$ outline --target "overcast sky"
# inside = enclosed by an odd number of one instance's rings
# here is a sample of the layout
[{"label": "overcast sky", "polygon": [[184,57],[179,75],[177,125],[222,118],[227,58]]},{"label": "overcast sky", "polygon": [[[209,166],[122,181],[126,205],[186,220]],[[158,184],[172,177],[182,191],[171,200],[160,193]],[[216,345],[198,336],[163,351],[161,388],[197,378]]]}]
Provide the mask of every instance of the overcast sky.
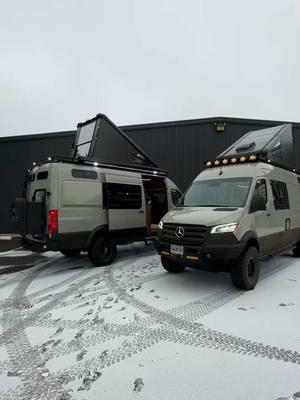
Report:
[{"label": "overcast sky", "polygon": [[25,0],[0,0],[0,136],[75,129],[77,122],[88,119],[99,112],[105,113],[118,125],[221,116],[300,121],[300,0],[294,0],[125,0]]}]

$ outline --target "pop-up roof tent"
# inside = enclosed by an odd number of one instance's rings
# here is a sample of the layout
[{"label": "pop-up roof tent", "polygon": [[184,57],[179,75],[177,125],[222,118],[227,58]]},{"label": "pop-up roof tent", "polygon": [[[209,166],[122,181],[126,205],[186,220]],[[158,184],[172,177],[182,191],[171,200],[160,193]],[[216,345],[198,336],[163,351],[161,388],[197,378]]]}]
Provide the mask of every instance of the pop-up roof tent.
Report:
[{"label": "pop-up roof tent", "polygon": [[233,158],[235,159],[239,159],[243,156],[256,156],[258,160],[266,161],[270,163],[286,169],[292,170],[296,170],[295,159],[294,140],[292,130],[292,124],[284,124],[282,125],[260,130],[252,131],[247,133],[217,157],[217,160],[225,159],[229,160]]},{"label": "pop-up roof tent", "polygon": [[161,175],[166,175],[166,171],[159,169],[157,165],[119,128],[104,114],[97,114],[97,116],[85,122],[78,124],[76,137],[73,147],[72,157],[77,160],[97,162],[105,166],[113,167],[112,166],[136,170],[144,170]]}]

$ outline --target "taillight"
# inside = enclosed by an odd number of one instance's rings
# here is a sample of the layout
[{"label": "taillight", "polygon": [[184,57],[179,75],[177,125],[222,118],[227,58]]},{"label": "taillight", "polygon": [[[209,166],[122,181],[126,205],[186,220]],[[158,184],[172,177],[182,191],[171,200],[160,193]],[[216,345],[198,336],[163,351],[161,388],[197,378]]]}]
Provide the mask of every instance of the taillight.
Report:
[{"label": "taillight", "polygon": [[59,232],[58,231],[58,210],[56,209],[52,210],[51,209],[48,213],[48,235]]}]

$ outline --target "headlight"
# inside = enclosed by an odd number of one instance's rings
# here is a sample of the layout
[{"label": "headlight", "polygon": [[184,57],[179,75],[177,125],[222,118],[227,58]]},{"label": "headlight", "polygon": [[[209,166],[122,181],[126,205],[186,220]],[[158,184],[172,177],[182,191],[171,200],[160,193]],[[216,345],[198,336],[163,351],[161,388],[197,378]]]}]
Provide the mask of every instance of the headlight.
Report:
[{"label": "headlight", "polygon": [[228,224],[227,224],[215,226],[212,228],[211,233],[226,233],[235,232],[238,226],[238,223],[230,223]]},{"label": "headlight", "polygon": [[163,228],[163,223],[161,219],[158,225],[158,228],[162,230]]}]

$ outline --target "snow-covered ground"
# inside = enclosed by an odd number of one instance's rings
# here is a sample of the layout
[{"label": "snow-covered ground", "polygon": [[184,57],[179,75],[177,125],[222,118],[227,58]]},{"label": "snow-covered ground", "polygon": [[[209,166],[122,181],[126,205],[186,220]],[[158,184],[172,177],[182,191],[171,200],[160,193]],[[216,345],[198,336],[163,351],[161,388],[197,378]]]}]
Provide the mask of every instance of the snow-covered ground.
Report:
[{"label": "snow-covered ground", "polygon": [[[0,276],[0,399],[19,400],[73,399],[84,400],[109,399],[173,400],[194,399],[267,400],[300,398],[300,366],[300,261],[288,254],[263,264],[260,280],[254,291],[244,292],[233,288],[228,275],[187,269],[184,273],[175,275],[166,273],[161,267],[159,257],[152,247],[136,244],[121,247],[118,258],[112,266],[101,268],[92,267],[85,255],[70,260],[55,253],[49,253],[35,266],[18,272]],[[14,251],[5,253],[5,257],[17,255]],[[26,257],[26,251],[17,253]]]}]

